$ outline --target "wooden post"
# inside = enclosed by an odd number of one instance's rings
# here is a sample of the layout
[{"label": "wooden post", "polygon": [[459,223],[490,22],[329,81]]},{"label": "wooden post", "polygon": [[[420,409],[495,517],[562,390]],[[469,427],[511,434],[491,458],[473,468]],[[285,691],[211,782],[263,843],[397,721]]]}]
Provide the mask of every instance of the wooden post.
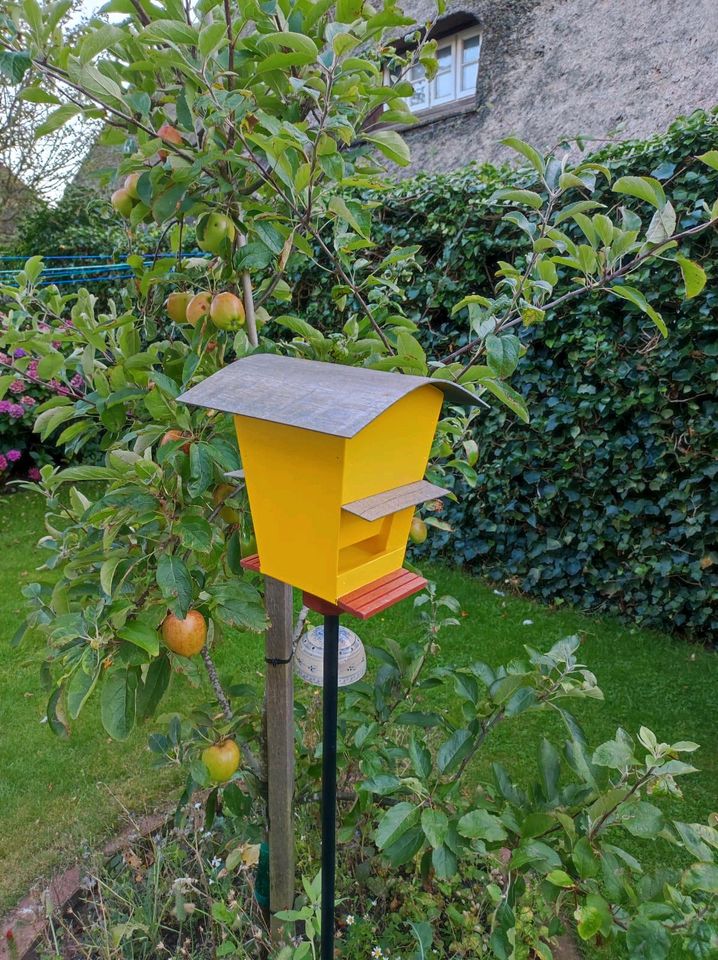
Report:
[{"label": "wooden post", "polygon": [[292,587],[270,577],[265,577],[265,602],[269,623],[266,635],[266,729],[270,875],[270,915],[271,933],[274,940],[281,938],[285,929],[281,922],[274,919],[275,912],[292,908],[294,901],[295,856],[293,834],[294,756],[294,682],[292,656],[293,630]]}]

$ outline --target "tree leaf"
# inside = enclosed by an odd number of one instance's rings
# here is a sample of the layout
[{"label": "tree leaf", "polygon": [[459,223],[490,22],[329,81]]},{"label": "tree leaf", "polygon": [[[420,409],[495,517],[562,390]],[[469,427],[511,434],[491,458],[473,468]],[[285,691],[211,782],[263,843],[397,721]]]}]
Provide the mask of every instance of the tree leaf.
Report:
[{"label": "tree leaf", "polygon": [[100,700],[102,724],[109,736],[117,740],[125,740],[130,734],[135,724],[136,704],[137,674],[133,669],[112,668],[104,679]]},{"label": "tree leaf", "polygon": [[707,279],[706,274],[702,267],[693,261],[680,255],[676,255],[676,259],[680,267],[686,290],[686,299],[690,299],[700,294],[705,286]]},{"label": "tree leaf", "polygon": [[503,841],[507,837],[507,833],[500,819],[496,816],[483,809],[477,809],[466,814],[460,818],[457,828],[459,834],[470,839],[481,839],[491,843]]},{"label": "tree leaf", "polygon": [[422,811],[421,818],[421,825],[427,840],[434,850],[440,847],[444,844],[448,834],[449,826],[448,818],[442,810],[426,808]]},{"label": "tree leaf", "polygon": [[186,617],[192,601],[192,581],[184,561],[177,557],[166,554],[162,554],[158,562],[156,573],[156,581],[163,597],[167,600],[173,613],[181,619]]},{"label": "tree leaf", "polygon": [[449,773],[458,766],[462,759],[468,755],[473,744],[473,739],[470,730],[461,728],[455,731],[449,739],[441,745],[437,753],[437,764],[440,772],[445,774]]},{"label": "tree leaf", "polygon": [[499,335],[489,334],[486,338],[487,364],[496,375],[502,379],[511,376],[517,366],[520,354],[520,342],[517,336],[509,334]]},{"label": "tree leaf", "polygon": [[456,875],[458,868],[458,861],[456,855],[446,844],[442,845],[434,849],[432,853],[432,862],[436,875],[439,879],[448,880]]},{"label": "tree leaf", "polygon": [[412,827],[417,825],[420,817],[419,807],[407,802],[400,802],[386,811],[377,825],[374,837],[377,847],[381,850],[397,842],[401,835]]},{"label": "tree leaf", "polygon": [[390,160],[400,166],[407,166],[410,162],[410,151],[408,146],[404,140],[396,131],[390,130],[381,130],[365,136],[366,140],[376,145],[382,154]]},{"label": "tree leaf", "polygon": [[718,150],[711,150],[698,156],[697,159],[715,170],[718,170]]},{"label": "tree leaf", "polygon": [[665,323],[661,315],[650,305],[641,291],[631,286],[622,284],[608,288],[611,293],[631,302],[636,306],[652,320],[664,337],[667,337],[668,331]]},{"label": "tree leaf", "polygon": [[139,620],[133,620],[125,624],[118,632],[118,637],[146,651],[150,656],[155,657],[159,654],[159,635],[157,629],[150,625]]},{"label": "tree leaf", "polygon": [[97,660],[94,669],[88,672],[84,669],[84,658],[67,683],[67,709],[72,720],[77,719],[85,703],[93,691],[101,670],[101,662]]},{"label": "tree leaf", "polygon": [[[545,171],[545,164],[543,159],[539,152],[529,144],[515,137],[509,137],[502,139],[501,143],[509,147],[523,156],[542,177]],[[582,182],[580,186],[585,186]]]},{"label": "tree leaf", "polygon": [[613,192],[635,197],[643,200],[658,208],[666,205],[666,199],[663,187],[657,179],[650,177],[624,176],[616,180],[612,187]]},{"label": "tree leaf", "polygon": [[169,658],[163,655],[152,660],[148,667],[144,680],[137,689],[136,702],[137,715],[139,719],[144,720],[152,716],[165,693],[169,685],[171,674],[171,668]]},{"label": "tree leaf", "polygon": [[63,104],[49,114],[45,121],[37,126],[34,133],[35,139],[39,139],[56,131],[71,119],[81,112],[80,108],[73,104]]}]

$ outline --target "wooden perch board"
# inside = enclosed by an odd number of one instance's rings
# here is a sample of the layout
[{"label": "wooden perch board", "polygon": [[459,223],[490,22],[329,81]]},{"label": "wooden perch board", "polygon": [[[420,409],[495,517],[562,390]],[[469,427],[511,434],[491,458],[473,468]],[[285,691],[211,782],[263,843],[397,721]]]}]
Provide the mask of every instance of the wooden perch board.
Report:
[{"label": "wooden perch board", "polygon": [[444,496],[449,491],[425,480],[421,480],[412,483],[397,487],[385,492],[351,502],[342,506],[342,510],[368,521],[372,521],[398,512],[402,509]]}]

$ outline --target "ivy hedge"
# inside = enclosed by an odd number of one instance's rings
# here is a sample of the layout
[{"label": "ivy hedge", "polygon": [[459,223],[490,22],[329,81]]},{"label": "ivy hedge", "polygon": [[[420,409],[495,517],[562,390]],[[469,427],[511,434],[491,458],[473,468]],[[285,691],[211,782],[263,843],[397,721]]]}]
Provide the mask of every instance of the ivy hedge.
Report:
[{"label": "ivy hedge", "polygon": [[[576,301],[531,330],[530,347],[511,383],[527,398],[532,424],[525,426],[497,403],[478,424],[478,483],[472,488],[460,480],[456,488],[458,502],[447,507],[445,516],[455,527],[451,536],[434,531],[425,550],[445,555],[500,583],[506,581],[544,600],[624,614],[642,623],[706,638],[718,625],[718,516],[716,444],[718,359],[718,237],[713,233],[685,244],[689,256],[702,264],[710,278],[702,296],[686,302],[676,296],[676,265],[653,266],[651,284],[635,279],[668,322],[670,337],[664,342],[639,312],[618,298]],[[518,239],[511,225],[500,223],[488,200],[498,185],[506,186],[507,171],[481,165],[451,175],[419,176],[384,195],[375,239],[383,246],[421,244],[423,269],[407,284],[407,297],[431,355],[442,356],[466,341],[449,312],[465,294],[487,292],[498,260],[513,260]],[[699,112],[674,123],[663,137],[611,147],[596,156],[616,174],[651,174],[666,183],[685,227],[699,220],[698,198],[718,196],[718,174],[692,158],[718,145],[717,115]],[[337,322],[330,297],[319,295],[325,281],[319,270],[296,279],[299,308],[310,323],[327,329]],[[601,200],[612,206],[617,198],[607,190]]]}]

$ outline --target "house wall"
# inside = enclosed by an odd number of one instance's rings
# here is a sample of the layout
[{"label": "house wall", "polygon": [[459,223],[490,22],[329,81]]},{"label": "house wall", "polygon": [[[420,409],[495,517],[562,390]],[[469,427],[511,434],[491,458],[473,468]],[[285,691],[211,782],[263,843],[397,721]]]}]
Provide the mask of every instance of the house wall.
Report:
[{"label": "house wall", "polygon": [[[421,171],[449,171],[472,161],[497,161],[509,157],[499,140],[513,134],[546,151],[565,138],[583,134],[595,146],[614,133],[620,138],[649,136],[664,129],[676,116],[718,104],[718,0],[452,0],[446,14],[462,11],[474,15],[481,25],[483,38],[475,107],[470,112],[426,123],[405,133],[413,156],[409,174]],[[432,18],[434,8],[431,0],[403,4],[419,20]]]}]

